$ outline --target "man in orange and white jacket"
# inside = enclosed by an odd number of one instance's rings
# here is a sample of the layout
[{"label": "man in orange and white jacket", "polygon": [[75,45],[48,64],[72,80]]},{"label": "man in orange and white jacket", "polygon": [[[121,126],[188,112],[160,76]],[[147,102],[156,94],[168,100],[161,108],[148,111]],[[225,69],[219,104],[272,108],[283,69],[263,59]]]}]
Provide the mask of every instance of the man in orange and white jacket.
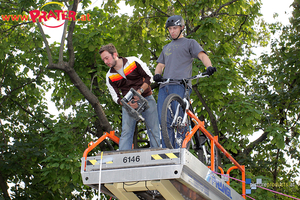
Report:
[{"label": "man in orange and white jacket", "polygon": [[[149,69],[146,64],[136,57],[119,57],[116,49],[113,44],[109,44],[101,47],[99,51],[101,58],[104,62],[110,68],[106,75],[106,83],[111,95],[113,99],[117,104],[122,105],[121,99],[126,95],[131,88],[135,89],[138,93],[142,95],[148,102],[149,108],[142,112],[142,116],[144,117],[147,128],[147,132],[150,139],[150,147],[155,148],[160,147],[160,134],[159,125],[156,101],[152,95],[152,91],[150,86],[152,75]],[[119,150],[127,150],[132,148],[133,138],[136,122],[134,118],[130,116],[126,109],[122,106],[122,131],[119,144]]]}]

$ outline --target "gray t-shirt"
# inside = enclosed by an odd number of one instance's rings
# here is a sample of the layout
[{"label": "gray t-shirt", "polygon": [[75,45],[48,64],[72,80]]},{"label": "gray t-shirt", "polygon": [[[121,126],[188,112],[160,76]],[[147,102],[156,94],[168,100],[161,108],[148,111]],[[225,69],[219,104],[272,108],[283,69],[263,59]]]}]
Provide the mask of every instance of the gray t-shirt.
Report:
[{"label": "gray t-shirt", "polygon": [[122,66],[121,69],[117,70],[116,70],[122,77],[126,79],[126,77],[124,71],[124,66]]},{"label": "gray t-shirt", "polygon": [[184,38],[185,37],[176,40],[172,40],[172,42],[164,46],[162,51],[157,61],[157,63],[161,63],[165,65],[163,76],[165,78],[170,78],[177,79],[188,78],[192,76],[192,65],[194,58],[198,58],[198,54],[203,51],[205,53],[203,49],[196,40],[192,39]]}]

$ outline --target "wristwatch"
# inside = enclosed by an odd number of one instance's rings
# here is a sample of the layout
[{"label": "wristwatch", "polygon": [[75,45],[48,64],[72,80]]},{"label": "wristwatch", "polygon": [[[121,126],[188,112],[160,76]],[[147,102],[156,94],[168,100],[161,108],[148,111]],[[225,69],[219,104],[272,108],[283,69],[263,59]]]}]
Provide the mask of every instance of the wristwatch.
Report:
[{"label": "wristwatch", "polygon": [[145,91],[141,88],[139,89],[141,93],[141,94]]}]

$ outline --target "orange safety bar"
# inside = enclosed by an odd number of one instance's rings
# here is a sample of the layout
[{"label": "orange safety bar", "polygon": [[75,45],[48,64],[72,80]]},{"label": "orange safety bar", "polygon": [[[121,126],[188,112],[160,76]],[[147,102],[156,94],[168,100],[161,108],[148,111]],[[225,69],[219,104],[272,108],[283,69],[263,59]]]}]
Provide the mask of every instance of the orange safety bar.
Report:
[{"label": "orange safety bar", "polygon": [[[221,172],[221,174],[224,174],[224,171],[219,165],[218,168]],[[211,167],[212,166],[208,166],[209,170]]]},{"label": "orange safety bar", "polygon": [[[226,174],[229,176],[230,172],[234,169],[239,169],[235,166],[233,166],[228,169]],[[227,184],[230,185],[230,179],[228,179]]]},{"label": "orange safety bar", "polygon": [[84,170],[86,170],[86,162],[88,153],[92,150],[99,144],[104,140],[107,138],[109,138],[118,144],[119,144],[119,139],[120,141],[119,136],[118,138],[115,134],[115,131],[110,131],[110,133],[106,132],[94,143],[93,141],[88,144],[88,148],[84,151],[83,156],[85,159],[85,163]]},{"label": "orange safety bar", "polygon": [[[210,169],[213,171],[215,171],[214,166],[214,146],[215,146],[224,153],[227,158],[234,164],[236,168],[234,169],[238,169],[241,171],[242,175],[242,195],[245,200],[246,198],[246,185],[245,180],[246,182],[245,175],[245,166],[241,166],[228,152],[224,149],[218,141],[218,137],[216,136],[213,137],[205,128],[204,126],[204,122],[199,120],[190,110],[186,110],[187,114],[193,119],[191,120],[196,120],[197,123],[194,124],[196,124],[191,131],[187,133],[182,145],[182,148],[186,148],[187,144],[191,139],[198,129],[202,132],[210,139],[211,143],[211,164]],[[232,170],[231,168],[229,172]],[[229,174],[228,171],[227,174]]]}]

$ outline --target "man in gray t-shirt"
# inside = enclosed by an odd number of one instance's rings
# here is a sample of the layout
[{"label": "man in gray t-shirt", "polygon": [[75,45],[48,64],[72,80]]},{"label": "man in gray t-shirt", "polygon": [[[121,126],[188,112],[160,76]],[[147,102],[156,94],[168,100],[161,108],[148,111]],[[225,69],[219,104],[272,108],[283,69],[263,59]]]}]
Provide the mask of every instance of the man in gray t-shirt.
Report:
[{"label": "man in gray t-shirt", "polygon": [[[201,60],[207,70],[207,75],[211,75],[217,70],[212,65],[210,60],[203,48],[198,44],[196,40],[192,39],[185,38],[182,33],[184,29],[184,21],[182,17],[178,15],[173,16],[169,17],[166,23],[166,30],[167,28],[172,39],[172,42],[164,46],[162,51],[157,61],[157,65],[155,71],[154,81],[161,82],[162,78],[168,78],[179,79],[188,78],[192,76],[192,63],[195,58]],[[161,116],[162,106],[165,99],[169,94],[173,93],[177,94],[183,98],[184,94],[184,89],[183,85],[171,83],[167,83],[169,84],[160,85],[157,104],[159,119],[161,123]],[[169,134],[170,140],[172,144],[174,141],[174,136]],[[162,145],[164,148],[166,147],[164,142],[162,139]],[[180,147],[174,143],[173,147]]]},{"label": "man in gray t-shirt", "polygon": [[196,40],[192,39],[188,39],[183,37],[181,37],[164,46],[163,50],[159,57],[157,61],[158,65],[157,70],[159,70],[159,68],[162,64],[167,67],[164,67],[163,78],[170,78],[177,79],[188,78],[192,76],[192,65],[194,58],[198,58],[198,54],[201,52],[205,54],[206,55],[202,47],[198,44]]}]

